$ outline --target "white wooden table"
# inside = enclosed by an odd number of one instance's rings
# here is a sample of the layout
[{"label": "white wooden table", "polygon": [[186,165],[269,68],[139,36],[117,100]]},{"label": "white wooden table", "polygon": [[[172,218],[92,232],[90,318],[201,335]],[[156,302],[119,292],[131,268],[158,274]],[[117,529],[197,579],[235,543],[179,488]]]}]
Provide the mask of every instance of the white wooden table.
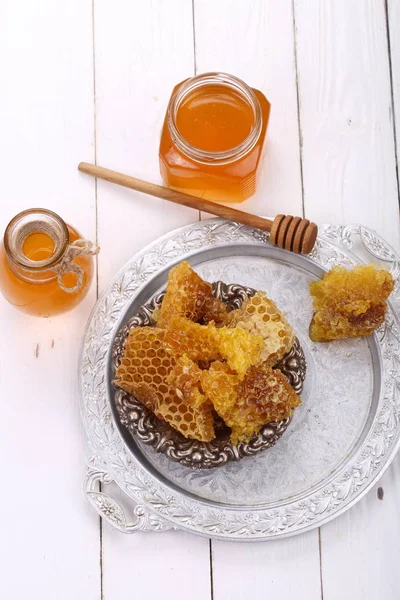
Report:
[{"label": "white wooden table", "polygon": [[64,316],[46,320],[25,317],[1,300],[0,373],[1,395],[0,432],[1,480],[0,505],[0,599],[85,600],[157,599],[230,600],[272,596],[281,600],[394,600],[400,598],[400,456],[396,459],[377,486],[351,510],[333,522],[308,534],[271,543],[243,544],[216,542],[178,532],[124,536],[101,524],[83,496],[85,437],[80,420],[77,395],[77,357],[81,334],[93,304],[113,274],[141,247],[168,231],[198,219],[198,213],[82,176],[75,168],[82,159],[159,183],[158,140],[166,106],[173,85],[193,74],[217,69],[237,75],[264,92],[272,103],[266,162],[259,191],[242,207],[260,214],[303,214],[317,222],[346,223],[361,222],[374,228],[400,250],[398,158],[400,147],[400,0],[35,0],[1,0],[0,5],[0,152],[1,166],[0,223],[3,230],[11,216],[28,207],[43,206],[54,210],[101,246],[96,283],[81,307]]}]

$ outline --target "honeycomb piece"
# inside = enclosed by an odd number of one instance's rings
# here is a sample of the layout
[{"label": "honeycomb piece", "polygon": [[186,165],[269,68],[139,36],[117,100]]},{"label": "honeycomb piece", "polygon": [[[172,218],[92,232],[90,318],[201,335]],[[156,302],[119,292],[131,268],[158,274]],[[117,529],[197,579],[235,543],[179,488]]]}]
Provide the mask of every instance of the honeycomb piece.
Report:
[{"label": "honeycomb piece", "polygon": [[295,337],[293,329],[279,310],[274,302],[268,298],[264,292],[258,292],[254,296],[246,300],[241,308],[231,312],[227,317],[227,324],[232,327],[241,328],[257,335],[261,335],[264,341],[260,359],[263,362],[267,361],[269,366],[273,366],[290,350],[293,345]]},{"label": "honeycomb piece", "polygon": [[204,315],[217,310],[212,308],[215,304],[215,299],[212,295],[212,288],[210,284],[202,280],[200,276],[192,270],[188,262],[184,261],[169,271],[167,290],[161,306],[160,310],[153,314],[153,318],[159,327],[167,327],[172,317],[176,316],[185,317],[196,322],[200,320]]},{"label": "honeycomb piece", "polygon": [[145,327],[143,328],[133,328],[130,332],[125,344],[119,367],[116,372],[115,384],[134,396],[148,408],[154,412],[157,417],[165,420],[185,437],[202,441],[209,441],[215,437],[213,420],[212,407],[208,401],[197,406],[188,404],[175,392],[175,387],[167,383],[167,378],[176,366],[176,357],[166,352],[164,344],[165,332],[159,328]]},{"label": "honeycomb piece", "polygon": [[273,370],[264,363],[250,368],[242,382],[224,363],[214,362],[208,371],[203,371],[201,382],[204,391],[213,404],[217,413],[232,430],[230,441],[234,444],[244,441],[249,441],[260,429],[266,423],[279,421],[291,416],[294,410],[302,401],[279,370]]},{"label": "honeycomb piece", "polygon": [[187,403],[187,404],[196,408],[200,407],[203,403],[208,401],[201,388],[201,378],[202,370],[196,363],[191,360],[185,354],[178,359],[174,367],[166,379],[166,382],[174,388],[176,395]]},{"label": "honeycomb piece", "polygon": [[214,327],[210,325],[207,326],[195,323],[183,317],[171,317],[165,336],[165,344],[168,351],[172,354],[179,356],[186,354],[188,358],[194,361],[202,360],[207,361],[215,360],[220,358],[219,348],[213,334]]},{"label": "honeycomb piece", "polygon": [[245,373],[250,366],[259,362],[263,343],[262,337],[239,328],[229,328],[225,327],[217,328],[214,324],[202,325],[181,317],[173,317],[165,334],[165,343],[170,352],[180,356],[184,354],[193,361],[213,361],[221,358],[226,359],[232,369],[238,372],[240,378],[243,378]]},{"label": "honeycomb piece", "polygon": [[377,268],[373,265],[357,266],[351,271],[337,265],[320,280],[310,283],[310,292],[313,299],[314,314],[311,322],[309,331],[311,340],[318,342],[325,342],[337,339],[349,338],[370,335],[384,320],[387,304],[387,299],[393,289],[394,283],[392,276],[387,270]]},{"label": "honeycomb piece", "polygon": [[162,329],[146,327],[145,328],[132,328],[124,345],[123,353],[115,377],[115,384],[136,397],[149,409],[156,413],[159,404],[160,396],[167,391],[163,382],[166,375],[170,372],[174,365],[174,359],[166,353],[163,344],[165,333]]},{"label": "honeycomb piece", "polygon": [[249,367],[256,364],[260,361],[264,342],[262,336],[238,327],[234,328],[223,327],[217,328],[209,326],[210,327],[221,357],[226,360],[230,368],[237,372],[239,379],[243,379]]},{"label": "honeycomb piece", "polygon": [[224,324],[227,318],[229,311],[226,305],[219,299],[213,296],[212,296],[206,300],[203,309],[203,313],[201,319],[202,323],[207,324],[212,322],[216,325],[219,326]]}]

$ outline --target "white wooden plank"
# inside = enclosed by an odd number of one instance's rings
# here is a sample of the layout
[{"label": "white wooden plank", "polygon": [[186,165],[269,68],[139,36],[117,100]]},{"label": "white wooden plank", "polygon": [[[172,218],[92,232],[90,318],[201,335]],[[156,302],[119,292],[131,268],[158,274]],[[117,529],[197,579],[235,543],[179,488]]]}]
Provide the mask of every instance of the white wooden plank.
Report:
[{"label": "white wooden plank", "polygon": [[[291,0],[276,2],[260,0],[249,3],[229,0],[195,0],[196,67],[198,73],[219,70],[237,75],[266,94],[272,105],[270,122],[267,137],[267,149],[257,195],[241,204],[239,208],[260,214],[276,214],[282,212],[293,214],[302,214],[302,196],[300,168],[292,9]],[[308,535],[266,544],[241,544],[218,542],[212,542],[213,557],[214,598],[218,600],[246,598],[260,590],[271,590],[283,600],[291,598],[295,592],[297,598],[320,599],[320,584],[318,532],[314,531]]]},{"label": "white wooden plank", "polygon": [[379,0],[362,1],[332,0],[327,2],[296,0],[295,5],[301,128],[302,132],[305,209],[314,221],[344,224],[358,221],[374,228],[394,244],[399,240],[399,225],[393,133],[391,119],[391,97],[384,3]]},{"label": "white wooden plank", "polygon": [[318,541],[316,542],[316,531],[295,537],[273,542],[252,543],[244,545],[236,543],[213,542],[213,567],[214,599],[219,600],[246,600],[257,592],[261,595],[269,596],[287,600],[295,598],[307,600],[321,599],[319,562],[315,555],[318,550]]},{"label": "white wooden plank", "polygon": [[[391,118],[391,99],[384,3],[340,0],[325,2],[296,0],[295,5],[301,126],[303,141],[303,158],[305,209],[316,221],[340,223],[362,222],[376,229],[399,249],[399,225],[394,146]],[[397,514],[400,497],[399,481],[396,473],[397,459],[379,484],[384,490],[384,501],[377,500],[377,487],[348,513],[321,529],[322,583],[325,600],[362,598],[366,600],[398,597],[400,589],[395,576],[395,569],[400,559],[398,543],[399,532]]]},{"label": "white wooden plank", "polygon": [[[94,287],[88,298],[70,314],[47,320],[30,318],[17,311],[1,298],[0,379],[2,393],[0,429],[0,446],[3,487],[0,496],[0,511],[3,517],[0,539],[0,596],[6,598],[69,599],[73,597],[97,600],[100,594],[99,543],[99,521],[89,507],[82,492],[85,455],[85,442],[80,420],[75,379],[80,336],[96,295]],[[91,2],[77,0],[61,3],[4,0],[0,7],[0,46],[2,91],[0,97],[0,156],[2,167],[2,188],[0,208],[1,228],[20,210],[38,205],[53,209],[91,238],[95,238],[94,182],[80,180],[75,166],[82,154],[92,158],[94,129],[91,26]]]},{"label": "white wooden plank", "polygon": [[[161,129],[170,95],[175,84],[194,74],[191,2],[176,0],[172,3],[153,0],[146,2],[121,0],[111,3],[106,0],[95,0],[95,36],[97,136],[97,163],[157,183],[161,183],[158,160],[158,151]],[[159,236],[175,228],[197,220],[199,212],[98,181],[98,209],[99,237],[104,251],[100,262],[99,279],[101,288],[134,253]]]},{"label": "white wooden plank", "polygon": [[399,507],[400,493],[400,459],[398,455],[390,468],[374,488],[353,508],[335,521],[322,528],[322,565],[324,600],[354,600],[359,598],[365,600],[387,599],[394,600],[400,597],[400,582],[397,574],[400,555],[398,540],[400,536]]},{"label": "white wooden plank", "polygon": [[194,5],[197,74],[210,71],[223,71],[237,76],[264,93],[271,103],[271,114],[266,138],[265,155],[261,168],[258,188],[255,195],[236,207],[249,212],[273,216],[279,213],[302,214],[302,203],[296,89],[291,0],[282,0],[278,3],[268,0],[254,0],[248,3],[237,0],[195,0]]},{"label": "white wooden plank", "polygon": [[[158,153],[159,137],[168,99],[175,84],[193,74],[193,40],[191,3],[183,0],[167,3],[160,1],[143,2],[95,0],[95,44],[97,135],[97,159],[100,164],[159,183]],[[109,600],[125,599],[128,594],[145,599],[159,597],[168,593],[178,600],[185,598],[202,599],[210,597],[210,572],[209,545],[207,540],[175,532],[138,534],[131,537],[125,537],[103,526],[103,582],[104,596]],[[99,281],[101,289],[120,267],[138,250],[167,231],[198,219],[198,213],[104,183],[98,182],[98,209],[99,241],[103,252],[99,259]]]},{"label": "white wooden plank", "polygon": [[397,172],[397,181],[399,186],[399,165],[398,165],[400,154],[400,38],[399,34],[400,22],[400,0],[387,0],[388,15],[388,36],[390,44],[392,87],[394,115],[390,114],[392,119],[396,136]]}]

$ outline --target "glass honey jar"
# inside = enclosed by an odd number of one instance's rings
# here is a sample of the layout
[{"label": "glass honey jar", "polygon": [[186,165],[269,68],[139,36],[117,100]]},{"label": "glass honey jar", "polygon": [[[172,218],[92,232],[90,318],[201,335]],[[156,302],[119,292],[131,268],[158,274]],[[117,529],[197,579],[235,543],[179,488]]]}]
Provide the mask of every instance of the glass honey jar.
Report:
[{"label": "glass honey jar", "polygon": [[91,242],[84,240],[75,228],[65,223],[57,214],[45,209],[31,209],[20,213],[14,217],[8,225],[5,232],[3,242],[0,246],[0,290],[5,298],[19,310],[34,316],[47,317],[68,311],[82,301],[90,288],[94,271],[93,256],[98,250]]},{"label": "glass honey jar", "polygon": [[186,80],[176,86],[172,92],[162,130],[159,154],[161,175],[166,185],[172,188],[189,194],[207,199],[234,202],[241,202],[255,193],[257,175],[270,114],[270,103],[260,91],[252,88],[236,77],[222,73],[207,73]]}]

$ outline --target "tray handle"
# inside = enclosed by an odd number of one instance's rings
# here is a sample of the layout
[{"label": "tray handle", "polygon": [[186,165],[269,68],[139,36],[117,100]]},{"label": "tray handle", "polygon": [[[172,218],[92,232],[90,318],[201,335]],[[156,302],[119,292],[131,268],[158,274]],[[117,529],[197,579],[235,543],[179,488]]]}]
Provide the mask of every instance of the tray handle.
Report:
[{"label": "tray handle", "polygon": [[171,529],[175,529],[170,524],[162,519],[157,515],[151,512],[144,506],[137,503],[133,504],[133,515],[132,520],[128,521],[124,510],[116,500],[104,492],[100,490],[100,484],[104,485],[112,483],[113,479],[105,471],[98,467],[98,463],[95,456],[88,460],[85,482],[85,493],[90,503],[95,509],[101,518],[118,531],[129,534],[144,531],[149,531],[162,532]]}]

